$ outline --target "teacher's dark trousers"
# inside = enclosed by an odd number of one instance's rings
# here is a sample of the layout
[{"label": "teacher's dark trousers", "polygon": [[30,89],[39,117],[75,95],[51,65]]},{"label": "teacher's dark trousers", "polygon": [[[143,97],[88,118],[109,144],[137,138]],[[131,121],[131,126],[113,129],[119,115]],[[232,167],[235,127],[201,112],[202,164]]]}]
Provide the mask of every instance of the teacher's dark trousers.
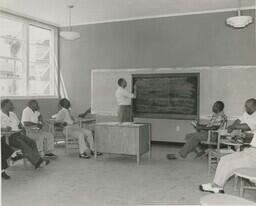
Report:
[{"label": "teacher's dark trousers", "polygon": [[119,105],[118,114],[118,121],[121,122],[131,122],[133,121],[132,114],[132,109],[131,105]]},{"label": "teacher's dark trousers", "polygon": [[17,148],[22,150],[23,155],[34,165],[36,165],[36,164],[40,159],[41,158],[37,148],[36,142],[28,137],[19,133],[15,133],[9,137],[9,142],[10,146]]}]

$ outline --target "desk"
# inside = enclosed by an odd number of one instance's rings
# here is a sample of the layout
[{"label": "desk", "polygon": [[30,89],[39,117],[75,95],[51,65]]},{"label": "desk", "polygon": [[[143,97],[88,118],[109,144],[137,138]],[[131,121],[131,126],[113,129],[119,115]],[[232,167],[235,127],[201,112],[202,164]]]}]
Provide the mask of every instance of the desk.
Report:
[{"label": "desk", "polygon": [[[85,125],[87,129],[92,130],[94,130],[94,128],[91,128],[93,127],[95,122],[97,120],[94,118],[78,118],[79,125],[82,129],[83,125]],[[91,125],[92,127],[90,127]]]},{"label": "desk", "polygon": [[97,157],[97,152],[117,154],[134,155],[137,157],[137,164],[139,164],[141,156],[146,153],[148,154],[148,159],[150,159],[151,135],[151,128],[150,124],[141,124],[129,123],[107,122],[102,123],[96,123],[95,128],[95,157]]}]

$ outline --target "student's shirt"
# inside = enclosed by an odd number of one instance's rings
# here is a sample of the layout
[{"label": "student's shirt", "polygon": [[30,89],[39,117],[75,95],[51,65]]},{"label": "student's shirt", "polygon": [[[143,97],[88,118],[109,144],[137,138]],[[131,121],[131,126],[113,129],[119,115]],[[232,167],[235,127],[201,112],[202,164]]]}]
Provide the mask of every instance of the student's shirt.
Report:
[{"label": "student's shirt", "polygon": [[4,113],[1,110],[1,128],[11,127],[13,131],[17,130],[19,129],[18,124],[19,126],[20,122],[18,118],[14,112],[9,112],[9,116]]},{"label": "student's shirt", "polygon": [[256,112],[254,112],[254,113],[250,115],[246,112],[240,117],[239,116],[239,121],[240,119],[241,123],[243,123],[247,124],[250,129],[252,132],[256,132]]},{"label": "student's shirt", "polygon": [[128,92],[128,91],[121,87],[118,87],[115,94],[118,105],[131,105],[131,99],[136,97],[134,95],[134,94]]},{"label": "student's shirt", "polygon": [[220,129],[223,129],[227,120],[227,116],[225,115],[223,111],[221,112],[220,112],[216,114],[214,113],[211,118],[208,124],[206,125],[209,127],[215,126],[219,126]]},{"label": "student's shirt", "polygon": [[21,121],[23,125],[25,121],[26,122],[38,123],[39,121],[40,112],[39,111],[35,111],[35,112],[29,107],[28,106],[23,110],[22,115]]},{"label": "student's shirt", "polygon": [[72,125],[74,123],[71,117],[70,111],[68,109],[64,108],[62,108],[55,116],[56,120],[58,121],[65,122],[69,125]]}]

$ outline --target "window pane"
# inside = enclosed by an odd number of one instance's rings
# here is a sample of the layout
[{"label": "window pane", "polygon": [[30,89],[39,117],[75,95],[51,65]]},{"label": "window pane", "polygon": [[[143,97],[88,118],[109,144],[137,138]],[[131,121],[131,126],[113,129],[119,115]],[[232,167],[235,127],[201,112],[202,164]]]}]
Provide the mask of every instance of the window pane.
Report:
[{"label": "window pane", "polygon": [[23,24],[20,22],[11,19],[5,18],[1,16],[0,19],[0,78],[0,89],[1,95],[9,96],[26,95],[26,73],[25,69],[23,65],[25,60],[23,54],[24,54],[23,49],[24,44],[23,43]]},{"label": "window pane", "polygon": [[19,22],[1,17],[0,18],[0,49],[0,56],[8,57],[13,58],[21,58],[23,32],[23,24],[20,22]]},{"label": "window pane", "polygon": [[29,29],[29,61],[30,59],[29,66],[29,95],[54,95],[54,83],[53,78],[49,78],[54,75],[54,70],[52,56],[54,56],[53,53],[52,39],[51,37],[52,35],[50,30],[34,26],[30,26]]}]

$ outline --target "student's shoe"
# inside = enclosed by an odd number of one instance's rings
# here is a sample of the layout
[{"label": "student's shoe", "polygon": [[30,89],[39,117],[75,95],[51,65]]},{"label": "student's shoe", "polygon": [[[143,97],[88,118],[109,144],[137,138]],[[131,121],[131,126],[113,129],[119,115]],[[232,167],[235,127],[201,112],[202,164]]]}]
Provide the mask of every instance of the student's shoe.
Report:
[{"label": "student's shoe", "polygon": [[167,154],[166,157],[168,160],[176,160],[177,158],[178,157],[174,154]]},{"label": "student's shoe", "polygon": [[45,166],[49,164],[50,162],[50,160],[46,159],[45,158],[43,162],[44,166]]},{"label": "student's shoe", "polygon": [[48,153],[44,155],[46,156],[44,157],[52,159],[56,159],[58,156],[52,153]]},{"label": "student's shoe", "polygon": [[89,156],[85,153],[81,153],[83,154],[79,154],[79,158],[88,159],[91,157]]},{"label": "student's shoe", "polygon": [[11,157],[11,159],[13,162],[17,161],[21,159],[23,159],[23,155],[19,153],[17,153],[15,157]]},{"label": "student's shoe", "polygon": [[[97,152],[97,156],[101,156],[102,154],[103,153]],[[91,151],[91,155],[94,156],[95,152],[93,151]]]},{"label": "student's shoe", "polygon": [[39,160],[35,165],[35,169],[38,169],[44,160],[41,158]]},{"label": "student's shoe", "polygon": [[50,162],[50,160],[46,159],[40,158],[38,162],[36,163],[35,168],[36,169],[38,169],[44,162],[44,166],[48,165]]},{"label": "student's shoe", "polygon": [[4,170],[2,173],[2,179],[7,179],[5,180],[10,179],[10,176],[8,175],[7,174]]},{"label": "student's shoe", "polygon": [[210,183],[206,183],[208,184],[203,184],[199,186],[199,189],[204,192],[219,193],[224,193],[224,189],[220,187],[214,186]]}]

